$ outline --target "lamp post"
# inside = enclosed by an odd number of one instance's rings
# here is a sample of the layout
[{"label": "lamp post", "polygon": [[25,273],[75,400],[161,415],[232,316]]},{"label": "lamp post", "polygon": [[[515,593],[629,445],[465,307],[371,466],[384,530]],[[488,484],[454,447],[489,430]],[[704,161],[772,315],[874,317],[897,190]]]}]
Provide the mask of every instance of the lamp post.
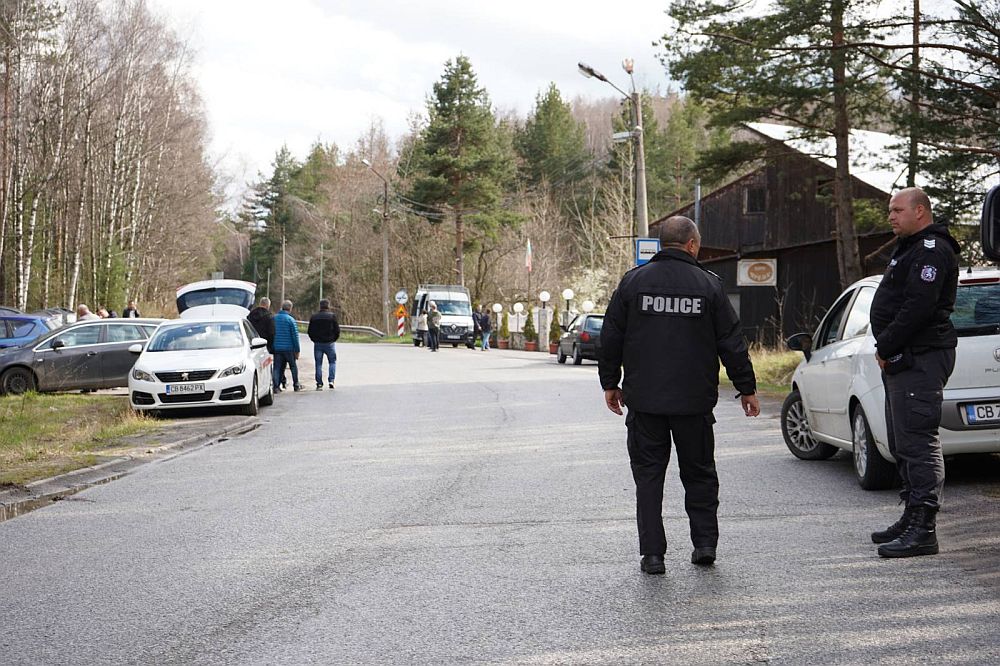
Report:
[{"label": "lamp post", "polygon": [[644,148],[641,103],[640,95],[635,86],[633,75],[633,63],[632,59],[625,59],[622,64],[623,68],[629,76],[632,86],[632,94],[627,93],[619,88],[598,71],[582,62],[578,63],[578,68],[581,74],[589,78],[594,78],[609,84],[627,100],[632,104],[634,127],[631,132],[636,146],[636,185],[635,198],[637,233],[638,238],[648,238],[648,219],[646,185]]},{"label": "lamp post", "polygon": [[538,295],[541,305],[538,327],[539,339],[539,350],[546,351],[549,343],[549,328],[547,304],[552,295],[547,291],[543,289]]},{"label": "lamp post", "polygon": [[388,232],[388,221],[389,217],[388,204],[388,181],[373,166],[367,159],[361,159],[362,163],[372,171],[378,178],[382,180],[384,187],[383,197],[382,224],[382,267],[383,277],[382,282],[383,312],[386,335],[389,335],[391,328],[389,298],[389,294],[388,275],[389,271],[388,252],[389,247]]},{"label": "lamp post", "polygon": [[494,303],[492,306],[492,310],[495,314],[496,324],[495,322],[494,330],[497,331],[497,340],[499,343],[500,337],[500,313],[502,312],[503,306],[499,303]]},{"label": "lamp post", "polygon": [[569,321],[569,315],[570,301],[574,298],[575,292],[571,288],[567,288],[562,291],[562,295],[566,303],[565,311],[564,316],[564,321],[563,325],[568,325]]},{"label": "lamp post", "polygon": [[595,305],[592,301],[588,300],[584,300],[581,305],[582,310],[586,313],[590,313],[594,309]]}]

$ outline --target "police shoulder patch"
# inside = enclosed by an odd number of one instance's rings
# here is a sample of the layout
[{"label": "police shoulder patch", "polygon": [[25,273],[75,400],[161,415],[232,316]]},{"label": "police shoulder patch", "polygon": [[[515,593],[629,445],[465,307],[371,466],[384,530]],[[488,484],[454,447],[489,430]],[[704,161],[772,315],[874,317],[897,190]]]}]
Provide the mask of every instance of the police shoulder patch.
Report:
[{"label": "police shoulder patch", "polygon": [[936,240],[932,238],[924,238],[923,243],[924,247],[930,249],[934,249],[936,246]]},{"label": "police shoulder patch", "polygon": [[921,280],[929,283],[934,281],[936,277],[937,273],[937,268],[929,265],[925,265],[921,270],[920,275]]}]

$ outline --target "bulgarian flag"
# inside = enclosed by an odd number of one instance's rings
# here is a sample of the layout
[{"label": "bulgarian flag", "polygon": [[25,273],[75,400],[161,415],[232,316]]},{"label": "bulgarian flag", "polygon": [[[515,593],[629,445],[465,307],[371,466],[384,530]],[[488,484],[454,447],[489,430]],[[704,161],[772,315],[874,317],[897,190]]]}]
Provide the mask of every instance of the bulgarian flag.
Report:
[{"label": "bulgarian flag", "polygon": [[532,270],[532,250],[530,241],[530,237],[527,241],[526,251],[525,258],[525,266],[529,274]]}]

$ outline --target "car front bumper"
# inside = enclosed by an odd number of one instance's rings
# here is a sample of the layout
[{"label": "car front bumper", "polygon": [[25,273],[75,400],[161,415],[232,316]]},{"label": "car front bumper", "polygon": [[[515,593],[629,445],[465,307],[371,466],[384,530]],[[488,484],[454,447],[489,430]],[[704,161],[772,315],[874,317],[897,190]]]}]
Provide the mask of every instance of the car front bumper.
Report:
[{"label": "car front bumper", "polygon": [[244,375],[232,376],[192,383],[204,384],[204,391],[200,393],[167,394],[166,389],[167,384],[130,379],[129,384],[129,397],[131,406],[138,411],[147,410],[182,409],[194,407],[244,405],[251,401],[252,381],[253,373],[244,373]]}]

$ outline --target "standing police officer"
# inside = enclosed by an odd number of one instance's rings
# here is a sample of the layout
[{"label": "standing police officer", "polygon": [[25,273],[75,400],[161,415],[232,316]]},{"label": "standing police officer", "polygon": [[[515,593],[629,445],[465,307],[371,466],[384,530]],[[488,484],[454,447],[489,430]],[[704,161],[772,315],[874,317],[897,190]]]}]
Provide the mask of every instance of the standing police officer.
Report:
[{"label": "standing police officer", "polygon": [[[626,272],[611,299],[602,327],[599,375],[608,408],[619,416],[627,404],[627,444],[636,491],[641,570],[649,574],[663,574],[666,543],[662,519],[663,488],[672,437],[676,448],[694,552],[690,560],[697,565],[714,563],[718,538],[718,479],[714,458],[713,410],[718,400],[719,357],[740,396],[746,416],[759,415],[755,376],[738,318],[725,293],[720,279],[696,262],[701,236],[692,220],[676,215],[662,223],[660,231],[661,250],[645,265]],[[624,382],[618,387],[624,367]]]},{"label": "standing police officer", "polygon": [[957,336],[950,319],[956,296],[959,246],[943,225],[933,223],[929,197],[920,188],[907,188],[890,197],[889,220],[898,243],[872,303],[870,319],[886,394],[886,416],[889,448],[896,461],[902,484],[901,499],[906,503],[902,517],[886,530],[872,533],[871,537],[881,557],[905,557],[938,553],[935,516],[939,508],[944,479],[944,464],[938,435],[943,388],[954,367]]}]

